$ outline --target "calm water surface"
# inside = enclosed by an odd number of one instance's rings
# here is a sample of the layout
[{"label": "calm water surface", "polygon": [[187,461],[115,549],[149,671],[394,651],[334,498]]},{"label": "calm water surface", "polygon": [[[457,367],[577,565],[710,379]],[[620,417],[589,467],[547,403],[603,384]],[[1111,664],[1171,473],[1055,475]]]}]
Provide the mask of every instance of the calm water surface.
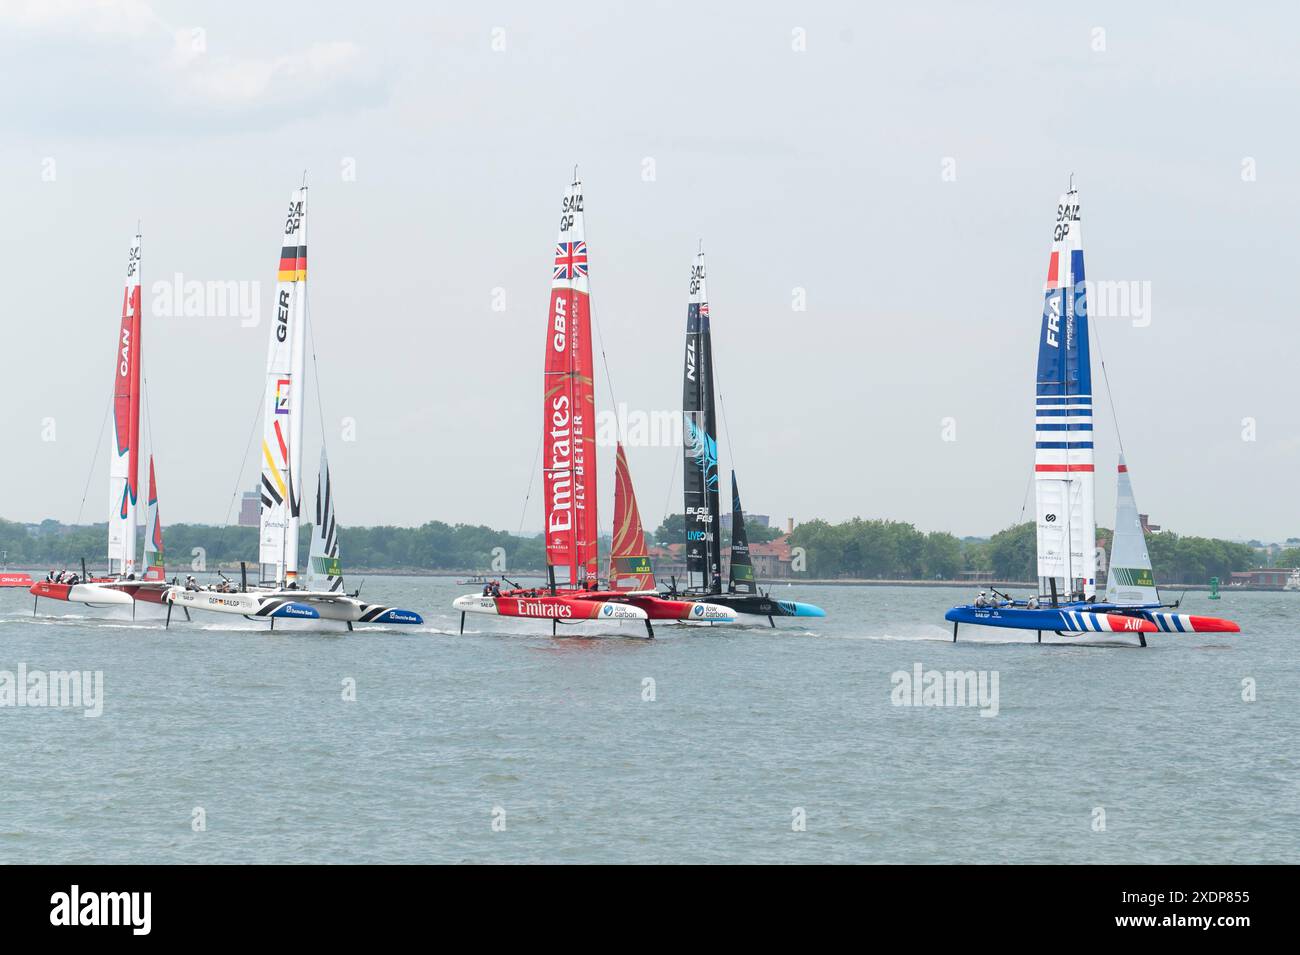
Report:
[{"label": "calm water surface", "polygon": [[[1149,648],[1032,645],[1032,635],[967,628],[955,646],[941,614],[966,593],[944,588],[779,588],[778,593],[824,605],[826,620],[712,629],[659,626],[654,642],[609,625],[553,640],[546,624],[472,617],[461,636],[449,600],[467,589],[439,579],[371,578],[364,596],[425,612],[425,627],[361,631],[281,631],[212,615],[163,630],[160,611],[107,612],[44,602],[36,619],[25,591],[0,591],[0,669],[103,670],[103,716],[87,719],[80,709],[0,708],[6,779],[0,801],[0,858],[8,862],[922,862],[1295,862],[1300,860],[1300,668],[1297,664],[1300,594],[1188,594],[1185,609],[1238,619],[1242,635],[1154,635]],[[925,669],[997,671],[999,711],[891,705],[891,673]],[[196,806],[206,813],[206,831],[191,830]],[[796,808],[806,815],[806,831],[791,831]],[[1256,701],[1241,699],[1247,678],[1256,683]],[[356,702],[343,700],[347,680],[355,680]],[[505,831],[492,829],[495,810],[504,810]],[[653,680],[654,701],[643,700],[646,678]],[[1106,831],[1093,831],[1100,807]]]}]

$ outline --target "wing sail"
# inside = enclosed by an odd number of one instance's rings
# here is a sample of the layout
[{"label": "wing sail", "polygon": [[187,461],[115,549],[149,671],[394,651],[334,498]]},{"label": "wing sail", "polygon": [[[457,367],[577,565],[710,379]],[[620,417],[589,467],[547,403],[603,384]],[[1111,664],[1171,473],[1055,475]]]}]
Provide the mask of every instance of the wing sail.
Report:
[{"label": "wing sail", "polygon": [[307,191],[305,187],[292,193],[283,229],[276,298],[270,332],[263,417],[260,488],[261,498],[259,555],[263,579],[287,583],[294,581],[298,570],[298,533],[300,514],[301,437],[307,261]]},{"label": "wing sail", "polygon": [[110,464],[110,505],[108,528],[109,573],[127,574],[136,571],[136,544],[137,518],[141,363],[141,290],[140,273],[141,235],[137,233],[131,242],[126,273],[122,312],[115,352],[115,367],[113,396],[114,452]]},{"label": "wing sail", "polygon": [[1058,203],[1040,327],[1035,418],[1035,477],[1037,525],[1037,559],[1041,594],[1094,596],[1096,589],[1094,485],[1093,406],[1080,209],[1077,190],[1071,189]]},{"label": "wing sail", "polygon": [[714,399],[712,349],[704,253],[699,251],[692,263],[689,294],[683,380],[683,479],[686,535],[685,547],[688,588],[712,592],[720,591],[721,542],[719,532],[720,515],[716,413]]},{"label": "wing sail", "polygon": [[594,368],[591,349],[588,256],[585,238],[584,205],[581,181],[574,181],[565,192],[555,251],[545,354],[543,413],[543,481],[545,489],[545,532],[547,563],[555,568],[557,581],[562,585],[578,585],[597,578],[597,535]]}]

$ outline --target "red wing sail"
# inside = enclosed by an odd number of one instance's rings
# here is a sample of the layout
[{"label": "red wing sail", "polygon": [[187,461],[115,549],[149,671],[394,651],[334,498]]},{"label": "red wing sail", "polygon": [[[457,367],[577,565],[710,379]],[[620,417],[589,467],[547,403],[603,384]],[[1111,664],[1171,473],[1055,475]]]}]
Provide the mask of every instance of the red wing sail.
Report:
[{"label": "red wing sail", "polygon": [[648,554],[642,525],[626,458],[622,445],[617,444],[616,455],[613,538],[610,562],[610,588],[642,591],[655,589],[655,579]]},{"label": "red wing sail", "polygon": [[108,554],[111,573],[127,574],[135,570],[136,509],[138,496],[138,476],[141,363],[141,308],[140,263],[141,237],[138,233],[133,240],[129,254],[120,324],[114,354],[113,412],[114,418],[114,453],[110,463],[110,501]]},{"label": "red wing sail", "polygon": [[554,258],[552,291],[547,329],[544,382],[543,471],[545,489],[546,549],[548,564],[555,567],[557,583],[574,585],[597,577],[597,534],[594,385],[590,325],[587,249],[584,236],[582,183],[574,182],[565,193]]}]

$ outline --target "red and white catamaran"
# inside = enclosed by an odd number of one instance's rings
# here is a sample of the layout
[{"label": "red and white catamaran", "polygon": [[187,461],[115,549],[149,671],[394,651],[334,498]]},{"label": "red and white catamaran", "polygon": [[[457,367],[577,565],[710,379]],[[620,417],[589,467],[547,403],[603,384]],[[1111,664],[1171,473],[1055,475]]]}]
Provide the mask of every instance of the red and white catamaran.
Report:
[{"label": "red and white catamaran", "polygon": [[554,633],[557,623],[590,620],[643,620],[648,636],[654,636],[651,620],[734,622],[735,614],[725,607],[701,601],[662,599],[655,589],[625,458],[620,447],[617,454],[615,536],[608,587],[602,587],[598,567],[598,524],[594,368],[591,343],[590,288],[582,183],[575,178],[564,195],[555,251],[546,338],[543,407],[543,477],[545,508],[545,548],[549,579],[548,586],[458,597],[452,605],[461,612],[461,631],[466,613],[550,619]]},{"label": "red and white catamaran", "polygon": [[108,542],[108,574],[87,579],[85,575],[62,573],[31,585],[35,609],[41,598],[81,603],[93,607],[133,606],[136,599],[160,604],[165,587],[162,560],[162,531],[158,517],[156,488],[152,454],[149,458],[150,484],[143,568],[137,562],[138,499],[142,401],[142,381],[141,234],[137,232],[130,246],[118,338],[115,346],[113,395],[114,447],[110,462]]}]

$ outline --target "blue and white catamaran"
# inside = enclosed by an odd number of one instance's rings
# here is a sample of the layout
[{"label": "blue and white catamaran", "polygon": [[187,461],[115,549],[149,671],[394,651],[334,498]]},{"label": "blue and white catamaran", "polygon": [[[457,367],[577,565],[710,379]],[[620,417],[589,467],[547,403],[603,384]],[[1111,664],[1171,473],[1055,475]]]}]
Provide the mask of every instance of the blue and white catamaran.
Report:
[{"label": "blue and white catamaran", "polygon": [[1124,456],[1119,461],[1116,525],[1106,589],[1100,601],[1097,595],[1097,559],[1094,487],[1095,478],[1093,396],[1079,198],[1073,185],[1058,201],[1039,338],[1035,419],[1035,474],[1038,594],[1023,601],[996,593],[947,611],[945,618],[953,623],[954,642],[961,623],[1037,631],[1040,643],[1044,630],[1068,637],[1100,632],[1135,634],[1144,647],[1146,632],[1237,632],[1240,628],[1231,621],[1172,612],[1178,605],[1160,602]]}]

